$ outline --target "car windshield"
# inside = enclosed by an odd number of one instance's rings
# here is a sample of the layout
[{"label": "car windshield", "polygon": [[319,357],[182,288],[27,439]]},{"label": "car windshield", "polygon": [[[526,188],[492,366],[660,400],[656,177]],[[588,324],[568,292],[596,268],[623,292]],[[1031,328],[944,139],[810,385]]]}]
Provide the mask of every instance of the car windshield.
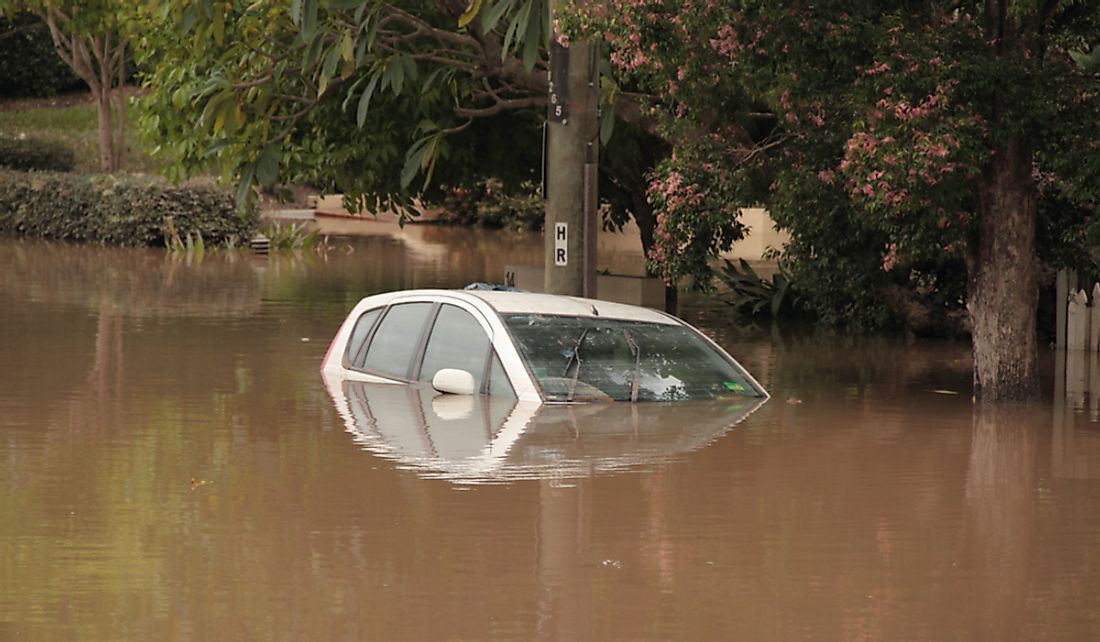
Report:
[{"label": "car windshield", "polygon": [[607,399],[626,401],[672,401],[762,395],[741,370],[713,348],[693,330],[685,326],[588,317],[527,314],[514,314],[503,317],[547,400],[560,401]]}]

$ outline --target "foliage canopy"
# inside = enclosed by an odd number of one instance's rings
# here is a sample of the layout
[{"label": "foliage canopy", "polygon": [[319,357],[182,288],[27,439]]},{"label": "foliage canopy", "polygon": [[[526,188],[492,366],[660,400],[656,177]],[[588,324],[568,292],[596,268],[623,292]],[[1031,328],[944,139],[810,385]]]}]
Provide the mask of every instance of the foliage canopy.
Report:
[{"label": "foliage canopy", "polygon": [[[539,118],[525,109],[545,104],[544,45],[547,26],[536,0],[503,0],[477,14],[467,15],[465,3],[418,1],[399,5],[375,1],[308,0],[263,3],[166,0],[158,3],[138,48],[148,72],[145,129],[162,146],[158,150],[178,162],[177,176],[216,164],[226,177],[240,180],[240,200],[248,199],[253,185],[270,186],[281,180],[309,180],[344,191],[354,198],[369,194],[372,207],[408,207],[416,197],[437,186],[495,176],[513,183],[534,178],[538,171]],[[200,113],[197,132],[190,114]]]},{"label": "foliage canopy", "polygon": [[805,291],[824,293],[814,303],[825,319],[875,326],[887,318],[874,293],[894,283],[906,283],[975,259],[983,173],[1009,142],[1022,143],[1031,169],[1030,192],[1039,205],[1039,255],[1056,266],[1089,257],[1085,244],[1100,185],[1095,149],[1100,113],[1097,78],[1090,65],[1100,15],[1096,3],[1076,1],[1022,2],[801,1],[749,0],[721,3],[698,0],[613,0],[602,3],[576,3],[564,25],[570,32],[607,40],[620,85],[634,84],[651,96],[652,114],[675,149],[654,175],[648,193],[658,212],[659,246],[650,257],[669,280],[688,274],[703,282],[711,276],[706,260],[727,247],[739,229],[734,207],[763,203],[792,237],[785,257]]}]

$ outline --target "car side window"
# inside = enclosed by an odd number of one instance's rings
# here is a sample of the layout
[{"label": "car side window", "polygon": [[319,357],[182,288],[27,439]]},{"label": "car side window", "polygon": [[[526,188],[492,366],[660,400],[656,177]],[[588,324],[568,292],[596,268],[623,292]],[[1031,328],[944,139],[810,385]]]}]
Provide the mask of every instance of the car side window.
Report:
[{"label": "car side window", "polygon": [[456,306],[444,304],[440,309],[435,321],[426,348],[420,371],[420,381],[429,382],[441,368],[454,368],[464,370],[473,375],[479,391],[485,374],[490,345],[489,337],[479,322],[468,312]]},{"label": "car side window", "polygon": [[371,330],[381,313],[382,308],[377,308],[368,311],[362,314],[357,321],[350,338],[348,344],[346,356],[349,363],[354,367],[362,367],[362,363],[365,356],[365,342]]},{"label": "car side window", "polygon": [[429,301],[394,305],[387,310],[371,340],[361,367],[405,379],[409,374],[411,360],[418,348],[424,324],[433,306]]}]

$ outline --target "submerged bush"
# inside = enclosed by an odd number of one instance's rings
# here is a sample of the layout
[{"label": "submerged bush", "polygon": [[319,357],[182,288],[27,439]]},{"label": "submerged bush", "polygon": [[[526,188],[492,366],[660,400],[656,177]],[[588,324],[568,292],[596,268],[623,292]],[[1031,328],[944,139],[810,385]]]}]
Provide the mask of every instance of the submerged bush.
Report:
[{"label": "submerged bush", "polygon": [[13,137],[0,134],[0,168],[28,171],[48,171],[67,172],[73,169],[75,162],[74,150],[63,143],[31,137]]},{"label": "submerged bush", "polygon": [[545,213],[545,204],[534,185],[525,182],[518,194],[507,194],[500,179],[491,179],[475,188],[455,188],[448,190],[443,202],[439,220],[443,222],[494,229],[504,228],[525,231],[537,231],[542,229]]},{"label": "submerged bush", "polygon": [[207,185],[173,187],[157,180],[134,177],[0,171],[0,234],[128,246],[166,246],[166,223],[180,236],[191,234],[202,237],[207,245],[238,244],[250,238],[256,226],[255,217],[242,217],[236,212],[233,194]]},{"label": "submerged bush", "polygon": [[727,302],[740,314],[751,317],[768,315],[773,318],[796,316],[804,312],[801,303],[801,295],[796,288],[792,287],[790,277],[781,264],[770,280],[760,276],[743,257],[737,265],[727,260],[719,276],[729,288],[733,298]]}]

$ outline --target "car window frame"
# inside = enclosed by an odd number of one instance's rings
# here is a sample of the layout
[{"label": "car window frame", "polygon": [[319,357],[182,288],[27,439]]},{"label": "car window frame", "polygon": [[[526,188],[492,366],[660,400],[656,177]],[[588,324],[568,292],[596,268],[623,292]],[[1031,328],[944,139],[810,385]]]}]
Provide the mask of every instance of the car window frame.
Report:
[{"label": "car window frame", "polygon": [[430,313],[430,321],[427,328],[422,337],[415,360],[416,364],[411,373],[411,379],[418,383],[432,383],[420,381],[427,347],[438,322],[439,315],[445,305],[449,305],[470,315],[481,328],[485,335],[488,348],[484,357],[480,373],[473,373],[480,382],[478,393],[483,396],[488,393],[488,379],[492,362],[492,358],[496,353],[495,347],[493,343],[493,333],[478,319],[479,315],[466,308],[451,301],[435,300],[435,305]]},{"label": "car window frame", "polygon": [[406,368],[404,375],[399,375],[349,363],[346,366],[348,370],[392,381],[406,383],[418,383],[409,378],[409,372],[413,363],[419,363],[419,355],[422,351],[425,344],[427,334],[426,329],[429,325],[429,320],[433,323],[438,306],[438,302],[430,299],[421,299],[417,298],[392,301],[385,305],[383,311],[375,321],[366,340],[363,345],[363,354],[365,359],[382,323],[393,308],[405,304],[427,303],[431,306],[422,323],[416,345],[410,357],[410,361]]},{"label": "car window frame", "polygon": [[[346,348],[342,363],[347,370],[404,384],[417,385],[426,383],[418,381],[429,338],[437,320],[439,312],[443,305],[452,305],[472,315],[485,332],[489,345],[482,374],[482,384],[477,391],[479,395],[487,395],[488,377],[493,355],[500,359],[495,340],[496,335],[493,325],[482,311],[465,300],[443,296],[438,297],[420,297],[400,298],[390,301],[383,305],[364,310],[359,318],[382,307],[381,313],[374,321],[362,348],[364,359],[369,351],[379,328],[391,309],[400,305],[418,303],[427,303],[431,305],[424,321],[408,366],[403,376],[355,365],[348,357]],[[516,385],[505,367],[501,367],[515,395]],[[509,334],[508,341],[513,340]],[[430,387],[430,381],[426,385]]]},{"label": "car window frame", "polygon": [[[380,322],[384,317],[388,309],[388,305],[380,305],[363,311],[356,319],[351,331],[348,335],[348,340],[344,348],[342,359],[342,366],[349,370],[360,372],[365,370],[354,365],[356,358],[361,351],[365,360],[366,351],[369,347]],[[359,324],[364,317],[375,312],[379,312],[369,328],[365,338],[354,356],[350,355],[352,345],[351,340],[354,336]]]}]

